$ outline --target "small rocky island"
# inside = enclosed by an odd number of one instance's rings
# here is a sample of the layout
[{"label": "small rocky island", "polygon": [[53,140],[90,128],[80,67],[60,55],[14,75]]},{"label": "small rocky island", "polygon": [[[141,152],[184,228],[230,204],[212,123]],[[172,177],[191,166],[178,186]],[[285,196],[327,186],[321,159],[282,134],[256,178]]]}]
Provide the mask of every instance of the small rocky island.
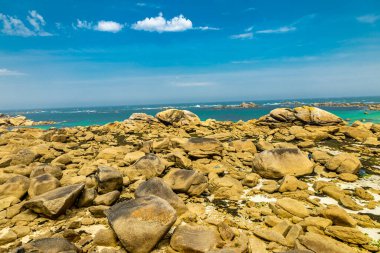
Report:
[{"label": "small rocky island", "polygon": [[51,125],[56,123],[52,121],[40,121],[36,122],[26,118],[25,116],[19,116],[21,115],[15,116],[11,116],[3,114],[0,113],[0,127],[5,127],[3,126],[10,127],[17,127],[28,126],[47,125]]},{"label": "small rocky island", "polygon": [[28,128],[11,128],[5,123],[0,124],[0,252],[22,252],[57,253],[96,252],[105,253],[128,252],[134,253],[161,252],[264,253],[268,252],[317,253],[340,253],[379,252],[380,224],[380,157],[380,124],[356,122],[350,125],[331,113],[314,107],[303,106],[292,109],[279,108],[256,120],[233,122],[223,122],[210,119],[203,121],[189,111],[171,109],[160,112],[155,117],[138,113],[123,121],[100,126],[80,127],[44,130]]}]

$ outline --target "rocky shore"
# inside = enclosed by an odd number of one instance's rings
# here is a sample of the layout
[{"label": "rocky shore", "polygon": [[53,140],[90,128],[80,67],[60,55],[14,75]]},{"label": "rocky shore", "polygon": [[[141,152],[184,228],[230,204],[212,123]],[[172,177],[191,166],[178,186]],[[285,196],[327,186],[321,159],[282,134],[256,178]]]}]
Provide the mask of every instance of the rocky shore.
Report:
[{"label": "rocky shore", "polygon": [[292,109],[279,108],[256,120],[233,122],[223,122],[212,120],[201,121],[198,116],[188,111],[171,109],[158,113],[155,117],[137,113],[125,121],[99,126],[54,129],[10,128],[0,122],[0,252],[44,252],[54,253],[99,252],[104,253],[127,252],[135,253],[162,252],[264,253],[269,252],[310,253],[351,253],[380,252],[380,157],[380,124],[356,122],[350,126],[337,116],[318,108],[305,106]]}]

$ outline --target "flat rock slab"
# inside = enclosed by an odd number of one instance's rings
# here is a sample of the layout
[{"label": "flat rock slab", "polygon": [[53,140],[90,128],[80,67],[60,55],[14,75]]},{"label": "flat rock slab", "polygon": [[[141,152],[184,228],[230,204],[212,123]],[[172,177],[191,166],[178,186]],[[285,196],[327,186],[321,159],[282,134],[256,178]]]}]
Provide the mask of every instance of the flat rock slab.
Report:
[{"label": "flat rock slab", "polygon": [[30,209],[35,212],[43,215],[53,219],[58,217],[62,214],[69,208],[73,205],[77,198],[84,188],[84,184],[76,184],[72,185],[61,187],[35,197],[25,203],[24,206]]},{"label": "flat rock slab", "polygon": [[172,236],[170,243],[171,247],[177,251],[182,252],[208,252],[216,248],[218,241],[216,232],[206,227],[198,226],[192,226],[185,224],[186,225],[181,225],[177,227]]},{"label": "flat rock slab", "polygon": [[28,243],[21,247],[16,249],[15,252],[22,252],[29,253],[27,252],[34,253],[43,253],[76,253],[83,252],[67,240],[63,238],[45,238],[43,239],[39,239]]},{"label": "flat rock slab", "polygon": [[355,250],[343,243],[333,239],[327,236],[309,232],[308,232],[304,235],[299,236],[299,240],[302,245],[316,253],[352,253],[356,252]]},{"label": "flat rock slab", "polygon": [[170,229],[175,222],[177,217],[175,209],[164,199],[151,195],[149,196],[143,197],[127,201],[121,202],[111,207],[106,213],[109,223],[124,247],[128,252],[135,253],[149,253],[161,239]]}]

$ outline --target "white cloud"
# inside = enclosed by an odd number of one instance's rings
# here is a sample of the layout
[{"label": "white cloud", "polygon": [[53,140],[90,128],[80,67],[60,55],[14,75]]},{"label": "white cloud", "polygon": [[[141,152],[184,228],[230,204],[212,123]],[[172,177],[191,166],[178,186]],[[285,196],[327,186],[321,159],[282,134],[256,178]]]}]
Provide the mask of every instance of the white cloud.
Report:
[{"label": "white cloud", "polygon": [[162,13],[161,13],[156,17],[146,18],[132,25],[132,28],[136,30],[140,30],[152,32],[160,32],[158,33],[167,32],[179,32],[188,30],[193,28],[192,25],[192,21],[188,19],[185,18],[182,14],[178,16],[174,17],[170,20],[166,20]]},{"label": "white cloud", "polygon": [[47,32],[44,31],[43,28],[46,24],[45,20],[44,19],[37,11],[33,10],[31,11],[29,11],[29,16],[27,16],[27,19],[31,26],[33,27],[36,34],[36,35],[41,36],[51,36],[51,34]]},{"label": "white cloud", "polygon": [[146,7],[151,8],[158,9],[162,8],[158,5],[149,3],[142,2],[138,2],[137,4],[136,2],[136,6],[141,7]]},{"label": "white cloud", "polygon": [[370,14],[366,14],[368,15],[360,16],[356,18],[357,20],[358,21],[362,23],[373,24],[377,22],[379,19],[380,21],[380,15]]},{"label": "white cloud", "polygon": [[124,25],[113,21],[105,21],[103,20],[98,22],[94,29],[98,31],[106,32],[110,32],[115,33],[119,32],[123,29]]},{"label": "white cloud", "polygon": [[77,19],[77,21],[76,25],[74,25],[75,28],[84,29],[93,29],[93,25],[92,22],[89,22],[85,20],[81,20]]},{"label": "white cloud", "polygon": [[96,25],[93,24],[93,22],[90,22],[85,20],[81,20],[77,19],[77,23],[74,25],[74,28],[79,29],[96,30],[94,31],[109,32],[116,33],[121,31],[124,27],[124,25],[114,21],[103,21],[105,20],[98,21]]},{"label": "white cloud", "polygon": [[24,74],[17,71],[10,70],[5,68],[0,68],[0,77],[3,76],[15,76],[24,75]]},{"label": "white cloud", "polygon": [[21,36],[25,37],[34,36],[34,32],[27,28],[21,20],[15,17],[10,16],[0,13],[0,20],[2,24],[1,32],[7,35],[16,36]]},{"label": "white cloud", "polygon": [[262,30],[255,32],[258,34],[264,34],[281,33],[286,33],[291,32],[296,30],[296,27],[290,26],[284,26],[277,29],[274,29]]},{"label": "white cloud", "polygon": [[210,82],[182,82],[180,83],[174,83],[174,86],[179,87],[204,87],[216,85],[214,83]]},{"label": "white cloud", "polygon": [[43,28],[46,24],[44,19],[36,10],[31,10],[26,18],[31,27],[27,27],[22,20],[16,17],[11,16],[0,13],[0,23],[2,23],[1,32],[7,35],[14,36],[30,37],[31,36],[51,36],[51,33],[45,32]]},{"label": "white cloud", "polygon": [[221,29],[216,27],[203,26],[199,26],[201,27],[197,27],[193,29],[205,31],[208,30],[212,30],[217,31]]},{"label": "white cloud", "polygon": [[252,39],[253,37],[253,33],[251,32],[246,33],[238,34],[230,36],[231,39]]}]

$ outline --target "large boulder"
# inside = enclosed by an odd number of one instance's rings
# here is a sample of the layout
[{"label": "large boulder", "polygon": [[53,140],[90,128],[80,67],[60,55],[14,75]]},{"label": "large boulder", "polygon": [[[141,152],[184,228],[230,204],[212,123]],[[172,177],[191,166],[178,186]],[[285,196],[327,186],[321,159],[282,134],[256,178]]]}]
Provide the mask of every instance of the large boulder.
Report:
[{"label": "large boulder", "polygon": [[38,239],[30,242],[18,248],[17,248],[15,252],[36,253],[76,253],[83,252],[67,240],[63,238],[44,238],[42,239]]},{"label": "large boulder", "polygon": [[341,153],[329,159],[327,163],[325,165],[328,170],[335,171],[338,173],[346,173],[357,174],[362,166],[361,162],[360,161],[357,157],[352,154],[346,153]]},{"label": "large boulder", "polygon": [[139,185],[135,192],[135,197],[138,198],[153,195],[159,197],[168,201],[173,208],[176,209],[178,215],[180,215],[184,213],[187,209],[185,204],[182,199],[177,196],[173,191],[165,182],[163,179],[156,177],[144,182]]},{"label": "large boulder", "polygon": [[269,114],[264,116],[259,119],[259,123],[262,124],[285,123],[293,123],[299,125],[317,125],[321,126],[330,125],[339,125],[343,123],[343,120],[337,116],[331,113],[321,109],[315,107],[305,106],[297,107],[293,109],[287,108],[279,108],[272,110]]},{"label": "large boulder", "polygon": [[125,169],[125,174],[132,180],[139,178],[143,178],[148,179],[161,175],[161,174],[165,169],[165,165],[161,160],[159,157],[154,154],[146,154],[146,155],[137,160],[134,164],[129,167]]},{"label": "large boulder", "polygon": [[149,253],[161,239],[170,229],[177,219],[176,212],[170,204],[164,199],[151,195],[144,197],[121,202],[111,207],[106,213],[109,223],[124,247],[128,252],[135,253]]},{"label": "large boulder", "polygon": [[57,178],[58,180],[62,178],[63,172],[62,174],[62,169],[56,166],[51,165],[47,164],[42,164],[37,166],[31,171],[30,178],[36,177],[43,174],[48,173]]},{"label": "large boulder", "polygon": [[169,110],[162,111],[156,114],[156,118],[160,120],[162,122],[166,124],[180,127],[180,126],[201,124],[201,122],[198,116],[195,114],[189,111],[185,110],[171,109],[167,109]]},{"label": "large boulder", "polygon": [[183,144],[183,147],[187,153],[191,156],[199,158],[202,158],[215,155],[221,155],[222,149],[223,151],[223,144],[219,141],[215,139],[207,138],[200,138],[194,137],[196,138],[191,138],[187,140],[188,141]]},{"label": "large boulder", "polygon": [[358,141],[363,142],[367,140],[369,138],[376,138],[376,134],[375,136],[370,130],[364,128],[345,126],[344,126],[340,128],[340,132],[341,132],[347,136],[352,138]]},{"label": "large boulder", "polygon": [[298,238],[301,244],[308,249],[311,250],[316,253],[355,253],[356,251],[343,243],[333,239],[327,236],[315,233],[309,232],[308,232],[304,235],[302,235]]},{"label": "large boulder", "polygon": [[73,184],[75,185],[64,186],[45,193],[37,196],[31,199],[24,204],[24,206],[30,209],[35,212],[43,215],[53,219],[58,217],[62,214],[69,208],[72,206],[84,188],[84,184]]},{"label": "large boulder", "polygon": [[28,191],[29,196],[32,197],[42,194],[60,187],[60,183],[59,180],[50,174],[49,173],[45,173],[35,177],[32,177],[30,181],[30,185]]},{"label": "large boulder", "polygon": [[292,109],[288,108],[277,108],[273,110],[268,114],[277,121],[284,122],[292,122],[296,119],[294,113]]},{"label": "large boulder", "polygon": [[96,176],[98,184],[98,191],[100,194],[104,194],[110,192],[121,189],[123,185],[123,177],[121,173],[116,169],[111,167],[102,165],[98,167],[98,170]]},{"label": "large boulder", "polygon": [[214,174],[211,177],[209,184],[209,189],[216,199],[220,199],[239,200],[241,195],[243,194],[243,190],[244,190],[242,183],[238,180],[232,177],[227,175],[223,177],[220,177]]},{"label": "large boulder", "polygon": [[208,185],[208,181],[207,177],[202,174],[192,170],[181,169],[173,168],[163,177],[163,180],[170,186],[173,191],[186,193],[190,195],[200,195],[206,189]]},{"label": "large boulder", "polygon": [[12,158],[11,165],[17,165],[21,164],[24,165],[28,165],[32,163],[37,157],[38,155],[30,149],[26,148],[20,150],[15,154],[14,154]]},{"label": "large boulder", "polygon": [[303,122],[308,124],[319,125],[335,125],[340,124],[344,121],[341,118],[331,113],[321,109],[314,107],[306,106],[302,106],[304,107],[298,107],[294,108],[294,114],[296,118]]},{"label": "large boulder", "polygon": [[30,182],[30,180],[26,177],[21,175],[17,175],[8,179],[4,184],[0,185],[0,195],[1,197],[6,196],[13,196],[19,199],[23,197],[28,190]]},{"label": "large boulder", "polygon": [[267,150],[255,155],[253,162],[253,171],[265,178],[273,179],[282,178],[286,175],[299,176],[307,175],[312,173],[314,165],[299,149],[295,148],[276,148],[278,149]]},{"label": "large boulder", "polygon": [[185,224],[177,227],[174,232],[171,238],[170,243],[171,247],[175,250],[179,252],[197,252],[201,253],[205,252],[209,252],[214,249],[215,249],[218,243],[218,237],[216,233],[206,227],[200,226],[192,226]]},{"label": "large boulder", "polygon": [[330,219],[333,223],[335,225],[341,226],[354,227],[357,225],[357,221],[350,216],[345,210],[335,205],[329,205],[327,208],[323,209],[321,213],[325,218]]}]

